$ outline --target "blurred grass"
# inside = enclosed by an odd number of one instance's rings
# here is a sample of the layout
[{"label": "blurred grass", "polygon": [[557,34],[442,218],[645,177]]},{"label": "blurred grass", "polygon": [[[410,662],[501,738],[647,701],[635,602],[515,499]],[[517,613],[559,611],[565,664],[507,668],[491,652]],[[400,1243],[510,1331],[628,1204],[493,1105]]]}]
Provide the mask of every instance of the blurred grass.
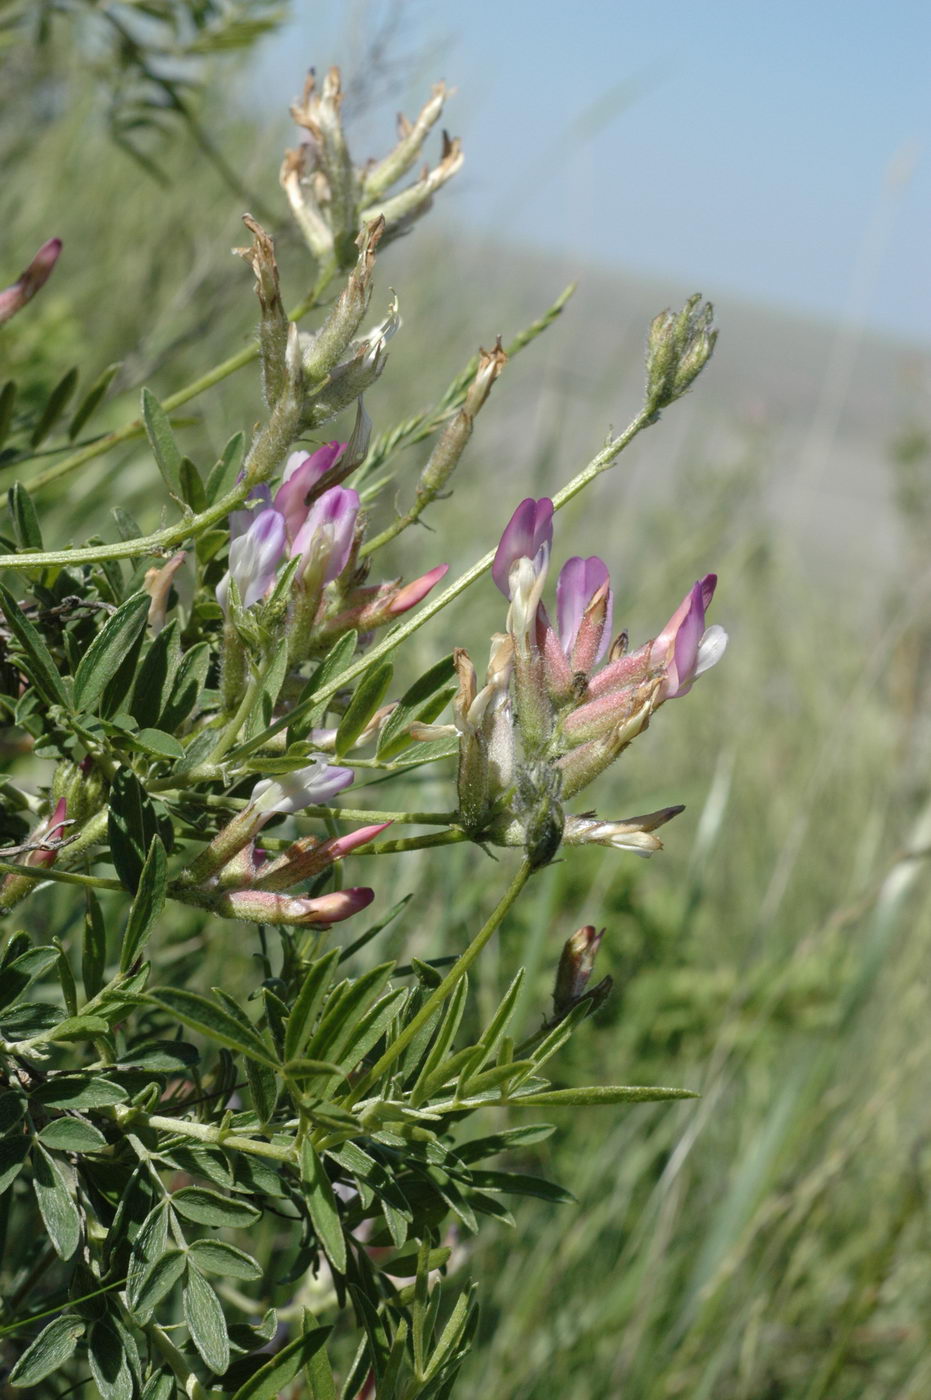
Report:
[{"label": "blurred grass", "polygon": [[[599,551],[616,576],[616,619],[637,641],[654,633],[695,576],[714,566],[722,577],[714,614],[733,638],[725,661],[681,706],[670,705],[589,798],[605,816],[624,816],[681,800],[688,804],[650,864],[604,850],[577,851],[542,874],[477,972],[475,1006],[486,1013],[521,962],[529,969],[520,1010],[526,1034],[540,1023],[562,940],[585,921],[607,925],[598,971],[615,977],[615,995],[563,1054],[561,1081],[683,1084],[702,1093],[698,1102],[559,1116],[559,1131],[523,1163],[572,1186],[578,1207],[520,1203],[515,1234],[492,1225],[478,1243],[464,1241],[460,1269],[483,1280],[482,1336],[461,1390],[508,1400],[659,1400],[677,1396],[759,1400],[918,1400],[931,1392],[928,1326],[928,946],[931,939],[927,544],[931,530],[927,493],[899,490],[908,542],[896,577],[867,579],[860,594],[801,563],[792,529],[774,525],[766,495],[785,464],[769,431],[734,421],[728,451],[716,449],[699,413],[703,383],[690,401],[690,434],[668,461],[672,414],[639,445],[635,477],[623,463],[557,522],[557,557]],[[142,380],[164,396],[244,343],[254,321],[248,274],[225,250],[242,239],[230,195],[182,142],[170,156],[171,186],[161,190],[107,143],[79,70],[59,77],[53,100],[25,67],[9,95],[34,124],[28,153],[12,151],[5,181],[5,257],[11,277],[43,238],[62,235],[66,250],[54,280],[3,342],[10,372],[33,371],[48,386],[77,361],[86,385],[111,360],[126,361],[106,426],[133,414]],[[554,485],[595,451],[616,411],[616,382],[639,387],[639,322],[582,383],[558,325],[506,373],[481,421],[450,502],[429,518],[440,533],[405,537],[392,559],[409,577],[442,557],[462,567],[491,544],[517,498]],[[369,407],[379,429],[429,403],[472,352],[477,310],[490,337],[519,327],[529,285],[499,286],[485,308],[479,269],[495,256],[419,230],[403,249],[388,252],[372,312],[396,284],[407,322]],[[355,868],[378,886],[378,910],[415,889],[414,920],[381,936],[378,955],[440,956],[462,947],[507,875],[479,849],[453,848]],[[40,504],[49,543],[111,530],[107,508],[126,504],[148,526],[162,507],[146,452],[133,445],[45,492]],[[204,462],[259,411],[255,375],[246,370],[191,407],[184,445]],[[166,933],[163,965],[197,960],[200,975],[246,997],[258,977],[244,940],[204,940],[193,923]],[[483,663],[488,632],[501,624],[499,598],[488,585],[418,635],[411,671],[456,642]],[[267,202],[275,203],[276,133],[260,133],[243,117],[226,118],[225,141]],[[448,806],[452,772],[420,775],[417,805]],[[306,287],[299,248],[282,237],[284,276],[294,298]],[[75,937],[58,894],[38,910],[58,935]],[[424,453],[407,452],[396,488],[405,499]],[[911,438],[910,481],[926,479],[930,461]]]}]

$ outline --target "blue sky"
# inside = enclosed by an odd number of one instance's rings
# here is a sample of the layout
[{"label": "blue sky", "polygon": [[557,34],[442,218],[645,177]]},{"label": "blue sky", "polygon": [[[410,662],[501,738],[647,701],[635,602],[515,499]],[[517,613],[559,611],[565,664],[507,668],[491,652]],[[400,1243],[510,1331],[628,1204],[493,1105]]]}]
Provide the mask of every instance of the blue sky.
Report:
[{"label": "blue sky", "polygon": [[[473,0],[460,4],[405,0],[396,52],[414,56],[405,105],[436,76],[458,87],[447,124],[464,141],[468,160],[451,208],[468,229],[556,250],[569,266],[596,262],[686,282],[710,296],[727,294],[931,341],[931,9],[927,0],[780,0],[779,4],[732,0],[597,3],[593,0]],[[305,66],[353,65],[360,29],[386,13],[384,3],[350,4],[343,0],[294,0],[292,24],[265,48],[256,78],[264,93],[298,92]]]}]

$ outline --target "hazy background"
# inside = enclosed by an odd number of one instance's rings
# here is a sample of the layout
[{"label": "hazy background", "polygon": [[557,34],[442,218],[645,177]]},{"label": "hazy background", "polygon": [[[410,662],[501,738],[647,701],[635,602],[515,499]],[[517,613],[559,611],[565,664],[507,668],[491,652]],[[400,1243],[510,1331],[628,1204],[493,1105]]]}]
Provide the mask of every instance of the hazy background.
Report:
[{"label": "hazy background", "polygon": [[[664,454],[668,461],[686,441],[713,451],[739,451],[734,433],[764,437],[773,454],[766,498],[816,574],[821,560],[854,587],[859,570],[893,563],[901,544],[891,508],[887,452],[897,429],[931,388],[931,275],[927,251],[931,219],[931,84],[931,10],[918,0],[764,4],[555,3],[341,3],[296,3],[292,21],[258,53],[248,90],[260,110],[280,110],[280,95],[299,88],[303,66],[342,63],[359,111],[357,152],[378,151],[386,120],[397,106],[413,112],[426,82],[440,76],[460,90],[448,109],[448,126],[463,139],[468,162],[434,220],[457,245],[454,279],[468,282],[476,336],[509,330],[508,312],[525,316],[572,279],[581,286],[544,379],[569,445],[580,422],[603,430],[627,416],[639,390],[638,355],[648,317],[661,307],[698,289],[714,301],[724,334],[699,401],[681,408]],[[374,46],[380,59],[376,77],[362,57]],[[526,474],[530,457],[515,444],[518,468]]]}]

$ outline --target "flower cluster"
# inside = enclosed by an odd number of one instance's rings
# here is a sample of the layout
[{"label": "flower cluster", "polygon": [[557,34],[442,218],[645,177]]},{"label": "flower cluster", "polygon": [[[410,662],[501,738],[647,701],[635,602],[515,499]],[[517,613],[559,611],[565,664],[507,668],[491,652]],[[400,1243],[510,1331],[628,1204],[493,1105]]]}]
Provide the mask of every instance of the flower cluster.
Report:
[{"label": "flower cluster", "polygon": [[[347,460],[347,444],[333,441],[311,453],[295,452],[288,459],[280,486],[273,496],[267,483],[254,487],[244,508],[230,515],[229,568],[217,587],[217,598],[227,619],[234,612],[233,589],[239,609],[248,610],[267,597],[274,588],[280,565],[287,559],[296,561],[291,587],[292,617],[288,632],[290,657],[296,664],[352,628],[365,632],[386,624],[418,603],[446,573],[448,565],[440,565],[406,586],[397,580],[372,587],[362,587],[354,580],[361,541],[360,498],[355,490],[330,482],[357,464]],[[342,584],[329,599],[324,592],[330,584]]]},{"label": "flower cluster", "polygon": [[492,568],[493,579],[509,602],[506,633],[494,636],[486,682],[479,690],[473,665],[464,651],[455,655],[459,681],[455,720],[460,739],[459,795],[462,819],[474,837],[522,846],[548,860],[560,842],[595,842],[648,855],[661,846],[654,830],[682,809],[675,807],[618,822],[562,814],[561,803],[589,785],[648,724],[653,713],[665,702],[685,695],[699,676],[721,658],[728,638],[721,626],[704,624],[717,579],[713,573],[696,582],[657,636],[629,653],[626,632],[612,640],[613,596],[608,568],[598,556],[569,558],[557,577],[555,625],[542,602],[553,541],[553,501],[528,498],[518,506],[501,537]]},{"label": "flower cluster", "polygon": [[222,915],[264,924],[328,925],[344,920],[368,906],[375,895],[368,887],[348,888],[317,896],[286,892],[327,871],[335,862],[375,838],[390,822],[367,826],[340,837],[319,841],[312,837],[297,839],[279,856],[271,857],[257,846],[257,837],[274,815],[292,815],[314,805],[325,803],[352,784],[355,774],[349,769],[328,764],[317,754],[309,765],[276,778],[259,780],[244,808],[219,831],[186,872],[184,888],[187,899]]}]

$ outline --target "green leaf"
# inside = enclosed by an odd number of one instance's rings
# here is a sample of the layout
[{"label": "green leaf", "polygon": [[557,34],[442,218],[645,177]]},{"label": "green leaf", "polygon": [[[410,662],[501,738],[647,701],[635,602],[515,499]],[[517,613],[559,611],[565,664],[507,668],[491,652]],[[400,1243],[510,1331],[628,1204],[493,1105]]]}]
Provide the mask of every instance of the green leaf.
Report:
[{"label": "green leaf", "polygon": [[17,394],[17,385],[13,380],[7,380],[0,391],[0,449],[6,441],[11,427]]},{"label": "green leaf", "polygon": [[23,653],[23,666],[34,685],[46,702],[59,705],[66,709],[71,709],[71,700],[68,686],[59,673],[42,637],[22,611],[8,590],[0,584],[0,603],[11,629]]},{"label": "green leaf", "polygon": [[185,750],[182,744],[172,735],[164,731],[149,726],[139,730],[132,738],[130,746],[158,758],[175,762],[184,758]]},{"label": "green leaf", "polygon": [[152,1373],[141,1392],[141,1400],[173,1400],[177,1393],[175,1377],[169,1370],[161,1369]]},{"label": "green leaf", "polygon": [[120,971],[127,972],[132,968],[151,932],[164,906],[167,886],[167,859],[163,844],[158,836],[154,836],[140,877],[138,889],[132,904],[123,939],[120,957]]},{"label": "green leaf", "polygon": [[306,1331],[279,1351],[234,1392],[232,1400],[276,1400],[299,1375],[301,1371],[323,1347],[332,1328],[325,1326]]},{"label": "green leaf", "polygon": [[178,473],[182,500],[196,513],[203,511],[206,507],[207,503],[204,484],[196,466],[189,457],[183,456],[180,461]]},{"label": "green leaf", "polygon": [[159,1255],[133,1276],[131,1290],[127,1294],[128,1305],[137,1320],[143,1325],[149,1320],[154,1309],[168,1294],[184,1273],[187,1265],[187,1255],[179,1249],[171,1249]]},{"label": "green leaf", "polygon": [[102,1400],[133,1400],[134,1384],[128,1357],[121,1336],[108,1320],[98,1320],[92,1326],[88,1339],[88,1359],[90,1368]]},{"label": "green leaf", "polygon": [[143,590],[131,596],[106,622],[79,663],[74,680],[74,703],[78,709],[84,712],[93,710],[111,679],[115,676],[130,649],[144,628],[151,601],[150,595]]},{"label": "green leaf", "polygon": [[574,1089],[546,1090],[514,1095],[507,1102],[514,1107],[535,1106],[581,1106],[635,1102],[645,1102],[699,1098],[699,1094],[685,1089],[641,1086],[587,1086]]},{"label": "green leaf", "polygon": [[230,1244],[221,1241],[205,1239],[193,1242],[190,1247],[190,1255],[200,1269],[206,1272],[244,1280],[254,1280],[262,1277],[263,1271],[257,1262],[248,1254]]},{"label": "green leaf", "polygon": [[[338,1394],[331,1366],[325,1345],[320,1345],[313,1355],[306,1359],[304,1364],[305,1374],[310,1387],[310,1400],[338,1400]],[[398,1325],[396,1336],[400,1335],[402,1347],[406,1338],[407,1328],[402,1318]],[[386,1391],[386,1395],[394,1392]]]},{"label": "green leaf", "polygon": [[352,659],[358,643],[358,633],[353,630],[343,635],[328,652],[306,684],[297,703],[290,713],[287,734],[287,745],[306,737],[310,729],[319,723],[324,711],[314,700],[315,694],[347,667]]},{"label": "green leaf", "polygon": [[128,766],[118,768],[111,785],[109,799],[108,834],[113,865],[122,884],[134,895],[138,889],[144,867],[154,838],[160,834],[158,818],[153,803],[136,776]]},{"label": "green leaf", "polygon": [[43,945],[30,949],[14,959],[0,970],[0,1007],[6,1007],[18,999],[30,984],[51,966],[59,960],[59,951],[54,947]]},{"label": "green leaf", "polygon": [[204,1187],[183,1187],[171,1196],[172,1206],[187,1219],[199,1224],[237,1228],[246,1228],[260,1218],[262,1212],[249,1203],[237,1197],[226,1197]]},{"label": "green leaf", "polygon": [[30,1137],[22,1133],[12,1134],[7,1133],[0,1140],[0,1196],[6,1191],[19,1174],[29,1155],[31,1147]]},{"label": "green leaf", "polygon": [[421,710],[431,699],[437,690],[448,685],[454,678],[452,656],[448,655],[436,663],[408,688],[382,729],[376,755],[379,760],[388,759],[400,752],[412,742],[406,731],[413,721],[426,719]]},{"label": "green leaf", "polygon": [[354,1031],[365,1006],[380,994],[394,969],[394,961],[377,966],[351,982],[345,982],[335,989],[327,1005],[320,1023],[306,1048],[306,1057],[312,1059],[326,1059],[338,1062],[339,1054]]},{"label": "green leaf", "polygon": [[529,1146],[546,1139],[556,1130],[553,1124],[537,1124],[519,1128],[506,1130],[500,1133],[470,1140],[456,1146],[456,1155],[459,1161],[468,1164],[513,1149]]},{"label": "green leaf", "polygon": [[250,1030],[226,1010],[204,996],[178,988],[163,988],[151,994],[148,999],[190,1027],[203,1033],[215,1042],[237,1051],[273,1069],[277,1067],[272,1050],[256,1030]]},{"label": "green leaf", "polygon": [[63,1260],[70,1259],[78,1247],[81,1237],[81,1223],[79,1213],[60,1166],[42,1147],[38,1145],[34,1160],[34,1174],[33,1185],[39,1208],[52,1246]]},{"label": "green leaf", "polygon": [[8,490],[8,501],[16,544],[18,550],[41,550],[43,546],[41,531],[34,505],[27,489],[20,482],[15,482]]},{"label": "green leaf", "polygon": [[511,1194],[533,1196],[557,1204],[571,1204],[576,1200],[571,1192],[545,1179],[525,1174],[489,1171],[472,1171],[469,1177],[470,1184],[483,1191],[497,1191]]},{"label": "green leaf", "polygon": [[335,753],[338,758],[342,757],[353,745],[374,715],[382,701],[393,677],[393,666],[388,662],[381,662],[366,672],[355,691],[338,727],[335,742]]},{"label": "green leaf", "polygon": [[38,1087],[34,1097],[45,1106],[66,1109],[81,1109],[105,1107],[122,1102],[128,1097],[125,1089],[98,1074],[56,1076]]},{"label": "green leaf", "polygon": [[189,1266],[184,1291],[184,1317],[193,1342],[204,1363],[215,1374],[220,1375],[228,1369],[230,1358],[229,1342],[224,1314],[216,1293],[197,1269]]},{"label": "green leaf", "polygon": [[103,985],[106,960],[106,930],[98,899],[92,890],[85,890],[86,903],[81,967],[84,992],[88,999],[94,997]]},{"label": "green leaf", "polygon": [[88,1015],[79,1015],[67,1018],[48,1031],[45,1037],[49,1042],[92,1040],[98,1035],[108,1033],[109,1023],[100,1016]]},{"label": "green leaf", "polygon": [[63,1313],[49,1322],[32,1342],[16,1363],[9,1375],[9,1383],[16,1387],[31,1387],[60,1369],[72,1356],[85,1330],[85,1323],[73,1314]]},{"label": "green leaf", "polygon": [[347,1260],[346,1246],[341,1221],[332,1186],[321,1159],[314,1150],[309,1137],[305,1137],[302,1149],[301,1172],[305,1190],[305,1197],[315,1233],[330,1262],[339,1273],[345,1273]]},{"label": "green leaf", "polygon": [[181,657],[178,620],[173,618],[152,641],[138,669],[128,707],[130,713],[142,728],[157,726],[163,708],[172,692]]},{"label": "green leaf", "polygon": [[78,370],[74,366],[62,378],[51,392],[37,424],[30,437],[30,446],[37,447],[52,429],[74,391],[78,380]]},{"label": "green leaf", "polygon": [[167,415],[161,404],[147,388],[143,388],[141,398],[141,414],[147,437],[160,472],[170,493],[180,501],[182,497],[180,474],[182,455],[175,441]]},{"label": "green leaf", "polygon": [[240,431],[233,435],[224,447],[222,455],[209,473],[206,484],[206,495],[210,506],[232,489],[235,484],[242,459],[244,443],[244,434]]},{"label": "green leaf", "polygon": [[110,384],[121,366],[121,362],[116,362],[106,367],[91,386],[80,403],[71,420],[68,430],[68,437],[70,441],[74,440],[91,417],[102,400]]},{"label": "green leaf", "polygon": [[163,731],[174,734],[195,708],[205,688],[211,657],[209,643],[201,642],[189,649],[181,659],[173,685],[164,702],[159,717],[159,724]]},{"label": "green leaf", "polygon": [[339,949],[333,949],[322,957],[311,964],[306,974],[304,981],[291,1009],[286,1028],[284,1054],[286,1061],[299,1056],[310,1035],[324,996],[329,988],[333,972],[339,959]]},{"label": "green leaf", "polygon": [[158,1261],[165,1253],[168,1234],[168,1212],[162,1200],[146,1216],[134,1239],[127,1274],[127,1297],[130,1307],[134,1309],[139,1291],[151,1265]]},{"label": "green leaf", "polygon": [[71,1117],[62,1117],[47,1124],[39,1134],[39,1140],[45,1147],[65,1152],[80,1153],[97,1151],[107,1146],[106,1138],[95,1126],[80,1119]]}]

